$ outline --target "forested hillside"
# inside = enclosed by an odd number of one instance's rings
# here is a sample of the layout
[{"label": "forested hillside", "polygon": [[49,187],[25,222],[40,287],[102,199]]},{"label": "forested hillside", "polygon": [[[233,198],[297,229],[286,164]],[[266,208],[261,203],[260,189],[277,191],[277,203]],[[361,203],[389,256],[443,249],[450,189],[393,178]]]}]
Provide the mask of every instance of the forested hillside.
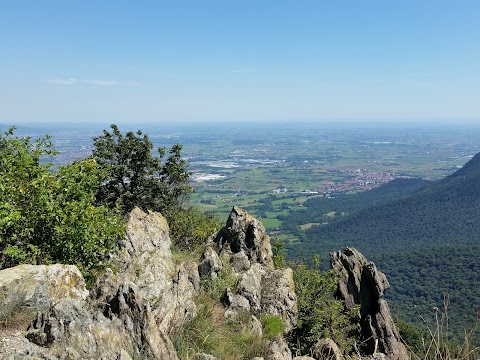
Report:
[{"label": "forested hillside", "polygon": [[[306,231],[309,240],[319,244],[323,247],[330,242],[337,246],[356,246],[365,251],[402,250],[407,246],[411,249],[420,249],[433,243],[437,245],[470,244],[478,244],[480,240],[476,225],[480,219],[480,211],[478,207],[480,200],[480,155],[476,155],[465,167],[448,177],[424,187],[409,196],[401,197],[396,200],[370,206],[343,218],[336,218],[328,224],[323,226],[315,226]],[[364,193],[364,201],[370,194],[370,200],[375,200],[375,194]]]},{"label": "forested hillside", "polygon": [[387,291],[386,297],[390,304],[393,316],[418,324],[420,328],[426,329],[420,317],[424,318],[430,326],[434,327],[435,314],[433,310],[436,306],[439,310],[444,308],[445,297],[448,297],[449,334],[461,340],[465,330],[474,328],[480,301],[479,277],[480,271],[480,264],[477,259],[480,248],[479,244],[472,246],[453,246],[434,248],[427,250],[406,251],[390,254],[382,253],[372,256],[372,260],[382,269],[383,268],[392,287]]},{"label": "forested hillside", "polygon": [[[431,181],[411,178],[398,178],[382,186],[369,191],[359,192],[355,194],[345,193],[341,193],[328,197],[312,197],[305,202],[302,210],[292,211],[285,215],[279,215],[278,218],[282,221],[284,230],[293,234],[298,234],[299,227],[306,223],[317,224],[325,224],[339,218],[343,219],[344,217],[370,207],[383,205],[395,199],[402,198],[415,192],[431,183]],[[315,227],[310,231],[314,233],[318,229]]]},{"label": "forested hillside", "polygon": [[450,328],[452,333],[461,334],[465,328],[471,327],[475,319],[475,309],[480,305],[479,266],[476,258],[480,247],[480,235],[477,224],[480,220],[480,154],[476,154],[465,166],[446,178],[433,182],[410,179],[393,181],[377,189],[353,195],[336,195],[335,199],[319,198],[308,201],[304,214],[314,213],[317,218],[306,220],[322,224],[305,230],[304,242],[294,247],[293,256],[307,256],[311,253],[326,253],[349,246],[354,246],[374,260],[379,268],[385,271],[392,286],[387,295],[396,314],[400,317],[421,324],[420,316],[433,319],[432,307],[442,307],[444,295],[449,295]]}]

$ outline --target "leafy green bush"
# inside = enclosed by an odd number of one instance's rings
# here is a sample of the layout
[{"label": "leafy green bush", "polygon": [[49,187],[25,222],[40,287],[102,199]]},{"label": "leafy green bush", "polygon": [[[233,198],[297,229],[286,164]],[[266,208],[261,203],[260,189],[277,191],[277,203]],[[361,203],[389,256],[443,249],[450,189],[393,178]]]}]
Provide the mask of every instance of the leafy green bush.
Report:
[{"label": "leafy green bush", "polygon": [[424,345],[424,335],[415,325],[399,319],[395,322],[398,330],[402,339],[407,345],[408,349],[412,352],[418,355],[422,353]]},{"label": "leafy green bush", "polygon": [[276,335],[281,334],[282,334],[285,329],[286,325],[284,321],[279,318],[278,316],[272,315],[264,315],[260,317],[260,323],[261,321],[264,336],[268,339],[273,339]]},{"label": "leafy green bush", "polygon": [[118,238],[123,236],[125,229],[118,210],[95,205],[95,195],[103,174],[93,159],[84,160],[53,171],[51,163],[41,161],[46,156],[51,156],[55,154],[48,137],[36,140],[32,145],[31,138],[21,138],[13,136],[13,128],[0,136],[0,269],[23,263],[45,264],[58,262],[77,265],[85,274],[99,265],[107,253],[115,250]]},{"label": "leafy green bush", "polygon": [[319,271],[319,259],[316,255],[313,260],[313,267],[309,268],[304,264],[293,264],[295,289],[298,301],[298,322],[296,327],[291,333],[288,340],[293,351],[297,351],[303,354],[308,354],[310,350],[320,338],[330,338],[338,344],[340,349],[345,353],[349,353],[356,340],[350,334],[355,328],[354,322],[359,310],[355,308],[351,311],[346,311],[343,302],[335,299],[335,293],[337,289],[339,278],[339,273],[333,270],[326,272]]},{"label": "leafy green bush", "polygon": [[218,272],[217,277],[203,276],[201,279],[201,284],[202,288],[212,299],[219,300],[224,295],[227,288],[232,289],[230,290],[235,291],[238,282],[238,278],[234,275],[232,266],[228,263],[222,265],[222,269]]},{"label": "leafy green bush", "polygon": [[214,214],[205,212],[200,209],[192,207],[186,209],[178,208],[167,216],[170,229],[170,235],[175,247],[180,250],[192,250],[204,244],[210,235],[213,235],[222,227],[218,219]]},{"label": "leafy green bush", "polygon": [[287,257],[287,253],[285,249],[285,243],[282,242],[278,240],[273,242],[272,243],[273,261],[275,269],[280,269],[284,268],[288,266],[286,258]]}]

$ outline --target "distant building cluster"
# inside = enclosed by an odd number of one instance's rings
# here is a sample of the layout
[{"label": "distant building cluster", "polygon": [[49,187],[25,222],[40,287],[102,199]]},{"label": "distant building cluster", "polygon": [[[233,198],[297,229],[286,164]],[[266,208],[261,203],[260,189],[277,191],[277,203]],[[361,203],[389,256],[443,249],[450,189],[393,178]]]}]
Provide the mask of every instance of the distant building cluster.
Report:
[{"label": "distant building cluster", "polygon": [[341,182],[337,182],[329,181],[315,188],[315,191],[322,193],[347,192],[351,191],[370,190],[376,188],[397,178],[406,178],[406,176],[402,176],[391,172],[367,172],[361,169],[354,170],[344,170],[340,171],[348,178]]}]

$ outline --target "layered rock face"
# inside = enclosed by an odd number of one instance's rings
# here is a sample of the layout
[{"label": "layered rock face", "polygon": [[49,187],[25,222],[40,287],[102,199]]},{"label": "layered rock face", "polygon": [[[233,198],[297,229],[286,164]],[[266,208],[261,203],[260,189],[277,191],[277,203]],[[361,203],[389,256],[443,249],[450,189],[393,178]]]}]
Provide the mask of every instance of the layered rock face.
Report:
[{"label": "layered rock face", "polygon": [[137,286],[132,283],[124,283],[117,289],[117,293],[112,297],[108,303],[93,303],[89,304],[77,300],[67,299],[61,300],[46,313],[39,313],[27,332],[27,338],[35,344],[49,347],[49,354],[58,356],[62,359],[66,358],[81,359],[85,358],[106,359],[116,359],[121,356],[140,355],[148,358],[167,359],[177,359],[173,345],[167,335],[156,323],[149,304],[141,295]]},{"label": "layered rock face", "polygon": [[131,211],[127,227],[127,233],[123,242],[124,250],[115,261],[118,271],[117,275],[107,271],[97,282],[93,295],[97,300],[105,302],[120,283],[130,281],[138,287],[141,294],[151,305],[153,315],[160,327],[166,332],[172,331],[194,317],[196,313],[196,307],[193,300],[196,292],[199,288],[199,276],[196,263],[187,261],[177,264],[173,260],[171,250],[171,241],[169,235],[169,229],[166,219],[158,213],[150,212],[148,214],[137,208]]},{"label": "layered rock face", "polygon": [[391,316],[387,302],[383,297],[385,291],[390,286],[384,274],[376,269],[375,264],[366,260],[364,256],[353,248],[346,248],[343,253],[335,252],[330,254],[332,268],[336,269],[345,274],[339,285],[339,297],[344,300],[347,309],[352,309],[356,305],[360,305],[360,325],[361,331],[360,336],[362,343],[360,351],[364,356],[383,354],[390,360],[401,360],[408,359],[407,351],[401,340]]}]

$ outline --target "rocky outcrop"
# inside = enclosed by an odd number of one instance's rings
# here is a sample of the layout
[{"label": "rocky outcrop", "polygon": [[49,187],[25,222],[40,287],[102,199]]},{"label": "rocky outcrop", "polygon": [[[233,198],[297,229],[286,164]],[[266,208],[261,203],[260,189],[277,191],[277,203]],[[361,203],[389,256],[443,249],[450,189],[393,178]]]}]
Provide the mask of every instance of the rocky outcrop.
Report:
[{"label": "rocky outcrop", "polygon": [[131,213],[127,225],[127,232],[124,242],[125,251],[115,259],[116,265],[119,269],[119,276],[114,276],[110,273],[106,273],[107,279],[100,279],[100,283],[118,283],[118,277],[123,281],[129,281],[137,285],[143,297],[150,302],[153,315],[158,323],[165,332],[171,331],[194,317],[196,313],[196,307],[193,299],[199,287],[199,276],[196,264],[188,261],[177,264],[173,261],[171,250],[171,241],[169,235],[169,228],[166,220],[161,214],[152,212],[146,213],[136,207]]},{"label": "rocky outcrop", "polygon": [[297,298],[295,292],[295,287],[293,279],[293,272],[291,268],[269,271],[262,277],[261,294],[261,312],[271,315],[276,315],[285,321],[287,332],[293,329],[296,324],[298,314],[297,303]]},{"label": "rocky outcrop", "polygon": [[239,207],[233,207],[225,227],[212,237],[206,248],[199,266],[201,275],[215,277],[223,266],[230,267],[238,280],[236,289],[229,289],[224,297],[224,301],[227,306],[226,317],[244,311],[250,311],[270,315],[275,315],[281,318],[286,324],[285,332],[292,330],[296,323],[297,317],[297,300],[294,289],[293,274],[290,269],[275,270],[273,264],[273,255],[270,243],[270,239],[261,223]]},{"label": "rocky outcrop", "polygon": [[52,354],[62,354],[63,350],[68,348],[73,354],[78,354],[78,358],[116,359],[127,354],[134,356],[139,355],[149,358],[177,359],[173,345],[167,335],[157,326],[148,303],[140,294],[139,290],[133,283],[126,283],[119,287],[114,297],[107,303],[101,303],[89,306],[84,302],[78,300],[68,299],[62,300],[45,313],[39,313],[36,319],[31,325],[27,333],[27,339],[38,345],[49,347]]},{"label": "rocky outcrop", "polygon": [[384,298],[384,293],[389,284],[384,274],[376,269],[374,263],[367,261],[363,255],[353,248],[346,248],[343,253],[335,252],[330,254],[331,264],[333,268],[344,274],[339,285],[338,296],[345,301],[346,309],[353,309],[355,305],[360,305],[360,337],[362,345],[359,351],[364,355],[385,354],[389,360],[402,360],[408,358],[407,351],[401,340],[390,313],[388,305]]},{"label": "rocky outcrop", "polygon": [[292,360],[292,354],[285,339],[282,336],[278,335],[269,343],[268,350],[267,360]]},{"label": "rocky outcrop", "polygon": [[[234,206],[227,221],[226,226],[219,231],[214,241],[225,251],[229,249],[232,254],[241,254],[240,258],[245,258],[251,263],[257,263],[268,269],[273,269],[273,255],[269,238],[262,223],[242,209]],[[243,267],[248,267],[245,263],[242,259]]]},{"label": "rocky outcrop", "polygon": [[[172,257],[168,224],[161,214],[151,212],[147,214],[137,208],[131,212],[127,226],[127,234],[122,243],[123,251],[111,258],[116,272],[108,269],[97,280],[90,294],[85,289],[85,284],[79,271],[74,267],[65,267],[70,269],[69,275],[56,280],[50,276],[53,268],[45,273],[44,268],[37,268],[37,272],[43,271],[38,277],[39,286],[53,292],[48,301],[44,301],[45,296],[30,296],[38,293],[27,287],[27,294],[22,299],[22,304],[37,298],[42,300],[36,302],[40,311],[28,330],[27,338],[34,343],[48,348],[48,354],[51,358],[72,359],[90,358],[112,360],[140,357],[177,360],[176,352],[168,335],[185,322],[193,318],[196,313],[194,298],[200,282],[197,264],[191,261],[175,262]],[[3,277],[17,281],[18,276]],[[66,348],[70,353],[65,355]]]},{"label": "rocky outcrop", "polygon": [[198,269],[200,275],[216,277],[218,273],[221,269],[221,261],[214,249],[210,246],[207,246],[202,256]]},{"label": "rocky outcrop", "polygon": [[[175,262],[172,256],[168,224],[161,214],[134,209],[129,216],[127,234],[122,243],[124,251],[112,257],[115,271],[108,269],[98,279],[90,293],[85,288],[83,277],[76,267],[63,265],[41,266],[26,265],[0,271],[0,317],[7,317],[16,308],[24,306],[40,311],[28,329],[27,337],[33,343],[43,347],[12,355],[7,359],[76,359],[91,358],[109,360],[129,360],[136,358],[178,359],[169,334],[197,314],[194,299],[200,286],[200,274],[213,278],[223,277],[226,270],[238,281],[224,292],[225,317],[251,312],[244,328],[251,333],[261,337],[263,332],[260,315],[279,316],[285,323],[285,333],[291,331],[296,324],[298,311],[292,269],[274,269],[272,252],[268,235],[260,222],[241,209],[234,207],[224,228],[210,238],[199,265],[192,261]],[[391,318],[387,303],[382,296],[389,285],[384,275],[354,249],[347,249],[342,253],[331,253],[331,266],[344,274],[339,286],[338,297],[344,300],[348,310],[360,305],[359,317],[361,332],[357,334],[362,346],[358,351],[367,359],[401,360],[408,356]],[[292,354],[284,337],[280,333],[269,342],[264,360],[292,360]],[[319,339],[311,354],[314,359],[342,359],[337,347],[330,339]],[[212,355],[198,353],[195,358],[212,359]]]},{"label": "rocky outcrop", "polygon": [[0,271],[0,320],[7,318],[20,307],[26,307],[35,311],[45,311],[62,299],[67,298],[85,300],[89,293],[85,287],[85,282],[79,270],[75,266],[58,264],[49,266],[43,265],[22,265]]}]

